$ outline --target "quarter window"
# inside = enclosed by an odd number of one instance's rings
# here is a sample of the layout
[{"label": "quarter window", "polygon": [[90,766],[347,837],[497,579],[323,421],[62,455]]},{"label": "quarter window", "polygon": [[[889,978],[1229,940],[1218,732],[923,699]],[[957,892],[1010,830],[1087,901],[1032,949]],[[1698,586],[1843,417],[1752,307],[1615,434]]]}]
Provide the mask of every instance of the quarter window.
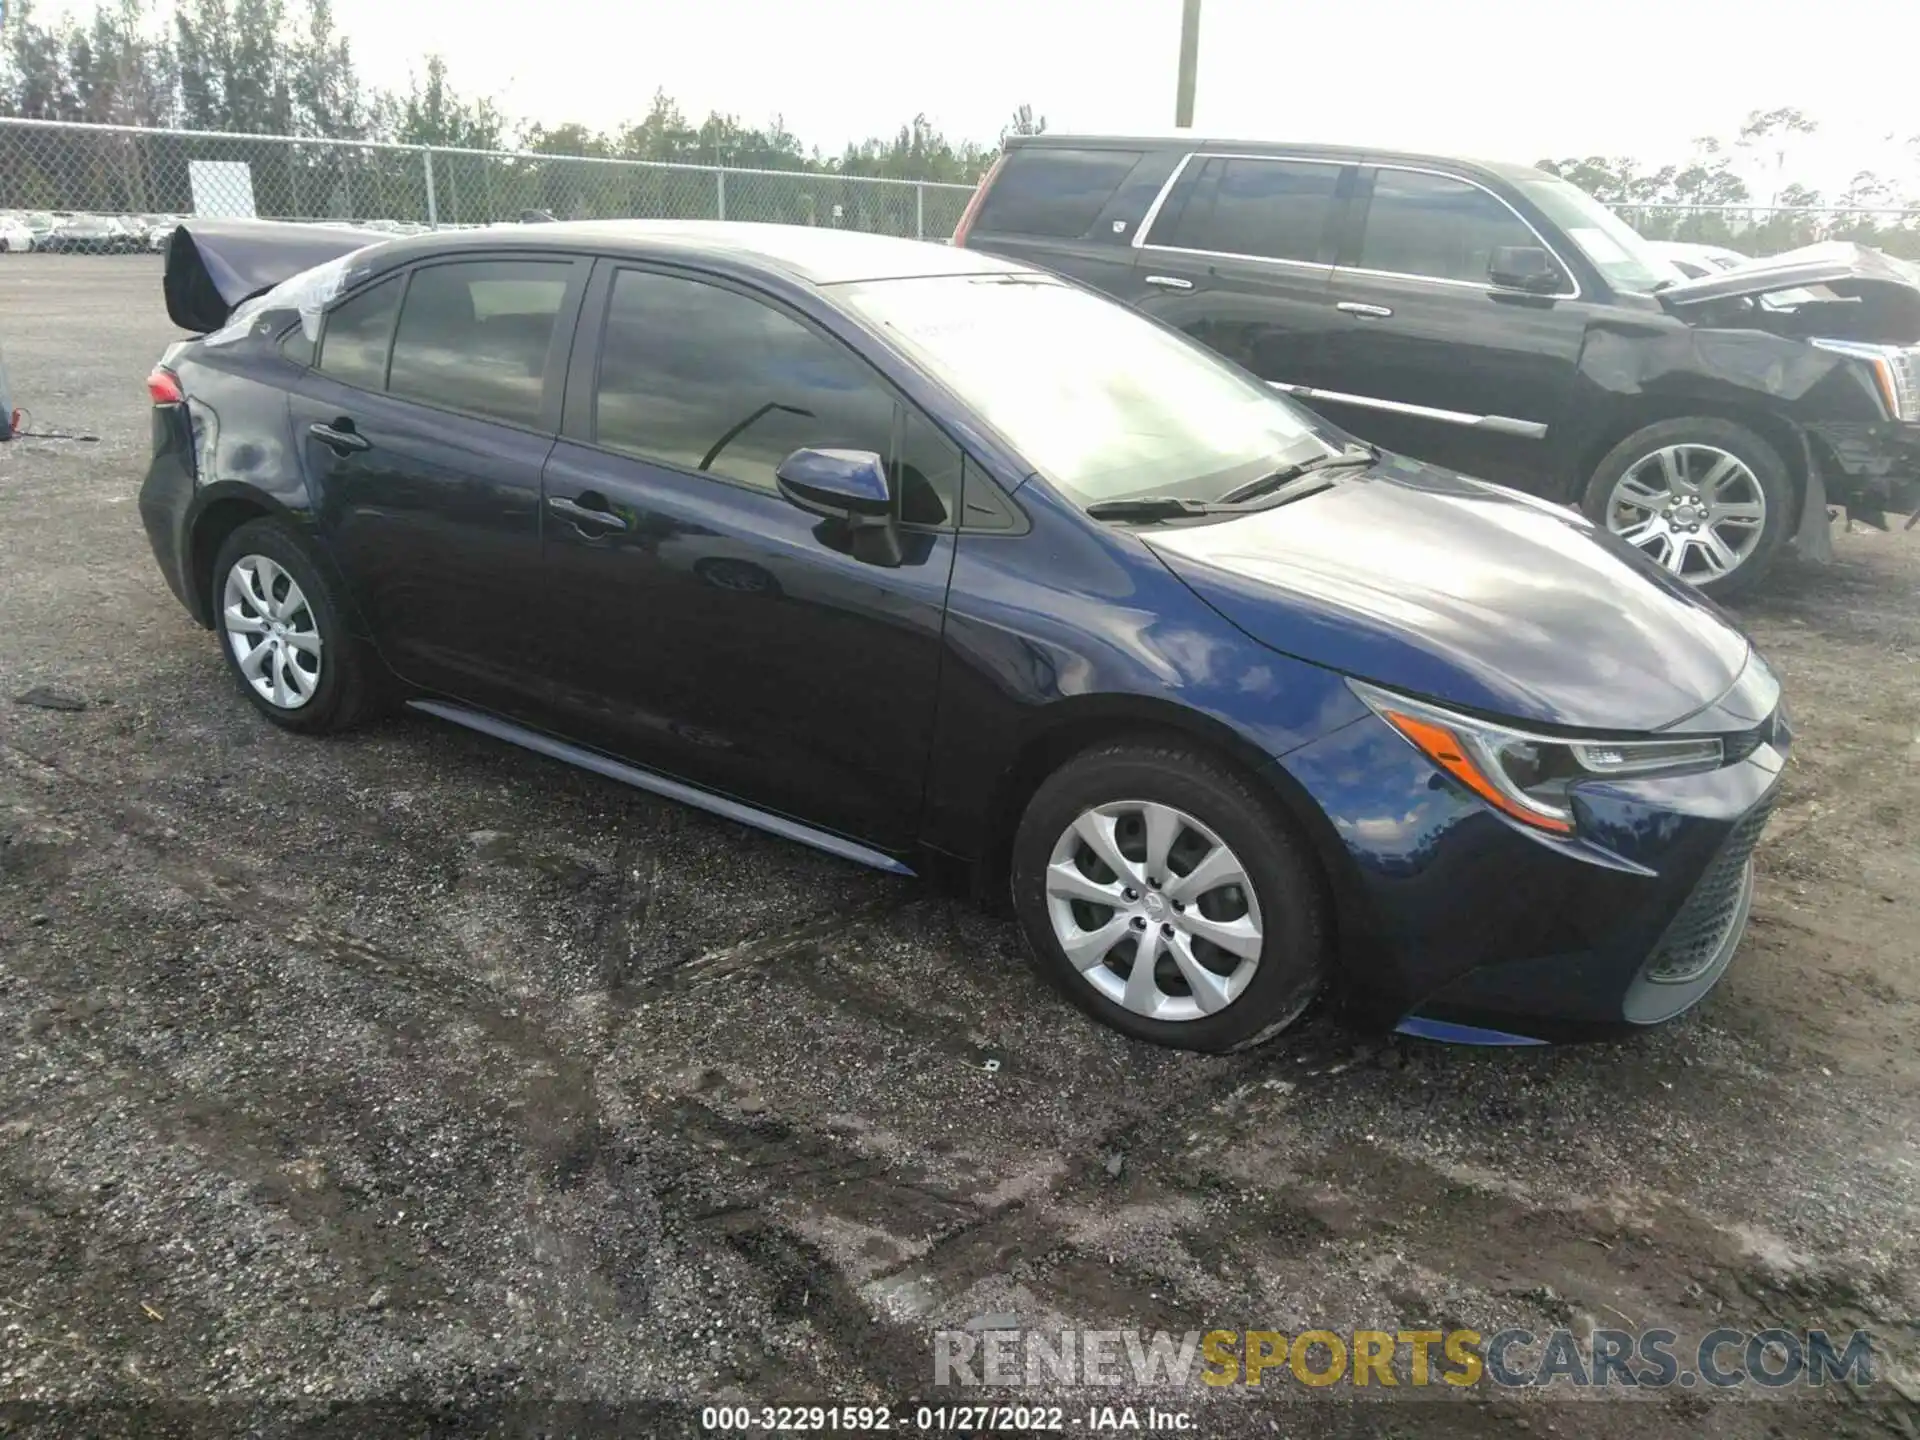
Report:
[{"label": "quarter window", "polygon": [[872,451],[890,462],[903,521],[934,525],[951,524],[961,483],[961,453],[929,422],[907,409],[849,349],[763,301],[720,286],[652,272],[625,270],[615,275],[593,404],[596,443],[643,458],[773,491],[776,466],[797,448],[841,448]]},{"label": "quarter window", "polygon": [[427,265],[413,272],[395,335],[388,389],[394,395],[520,425],[537,425],[541,417],[550,346],[572,266],[567,262],[482,261]]},{"label": "quarter window", "polygon": [[1330,260],[1324,246],[1336,200],[1340,165],[1276,160],[1216,157],[1206,160],[1183,208],[1165,227],[1156,224],[1150,240],[1154,243],[1195,250],[1309,262]]},{"label": "quarter window", "polygon": [[1358,261],[1361,269],[1485,284],[1494,249],[1503,246],[1539,246],[1540,242],[1508,206],[1486,191],[1456,178],[1412,171],[1381,169],[1376,173]]}]

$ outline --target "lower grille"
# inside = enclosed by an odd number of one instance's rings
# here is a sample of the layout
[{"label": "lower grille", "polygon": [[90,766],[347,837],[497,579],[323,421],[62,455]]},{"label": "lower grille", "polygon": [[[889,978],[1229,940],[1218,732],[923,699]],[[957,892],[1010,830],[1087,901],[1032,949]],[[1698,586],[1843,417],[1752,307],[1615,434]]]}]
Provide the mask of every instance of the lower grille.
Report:
[{"label": "lower grille", "polygon": [[1698,978],[1714,964],[1741,914],[1746,892],[1748,863],[1770,815],[1770,805],[1762,805],[1742,819],[1734,828],[1720,852],[1659,941],[1641,974],[1646,980],[1662,984],[1683,984]]}]

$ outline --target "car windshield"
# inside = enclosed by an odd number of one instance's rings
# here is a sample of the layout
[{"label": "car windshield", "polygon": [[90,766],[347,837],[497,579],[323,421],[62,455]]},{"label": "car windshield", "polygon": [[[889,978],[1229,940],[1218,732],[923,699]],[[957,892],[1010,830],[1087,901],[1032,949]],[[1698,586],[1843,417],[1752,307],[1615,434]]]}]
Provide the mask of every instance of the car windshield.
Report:
[{"label": "car windshield", "polygon": [[1652,249],[1647,241],[1601,202],[1563,179],[1544,177],[1517,180],[1518,189],[1561,228],[1611,284],[1623,290],[1651,292],[1663,284],[1676,283],[1687,277],[1675,266]]},{"label": "car windshield", "polygon": [[1333,453],[1303,409],[1183,338],[1121,306],[1068,285],[1033,275],[969,275],[865,282],[842,291],[855,311],[882,329],[991,424],[1045,476],[1081,505],[1148,494],[1210,500],[1289,464]]}]

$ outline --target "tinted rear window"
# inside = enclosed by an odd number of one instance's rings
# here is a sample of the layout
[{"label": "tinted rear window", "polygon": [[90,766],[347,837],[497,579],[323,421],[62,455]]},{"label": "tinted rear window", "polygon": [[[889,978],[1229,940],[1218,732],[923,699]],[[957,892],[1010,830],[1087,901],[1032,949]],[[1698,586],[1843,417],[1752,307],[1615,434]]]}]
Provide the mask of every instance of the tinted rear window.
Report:
[{"label": "tinted rear window", "polygon": [[395,395],[522,425],[536,425],[541,415],[548,356],[555,323],[567,290],[570,262],[480,261],[425,266],[413,273],[395,336],[388,388]]},{"label": "tinted rear window", "polygon": [[1074,239],[1085,234],[1142,156],[1140,151],[1028,148],[1013,151],[996,177],[977,219],[976,229],[984,232]]},{"label": "tinted rear window", "polygon": [[1154,243],[1188,249],[1310,262],[1331,259],[1322,250],[1333,210],[1341,165],[1262,159],[1216,158],[1207,160],[1185,206],[1170,224],[1157,224],[1149,238]]}]

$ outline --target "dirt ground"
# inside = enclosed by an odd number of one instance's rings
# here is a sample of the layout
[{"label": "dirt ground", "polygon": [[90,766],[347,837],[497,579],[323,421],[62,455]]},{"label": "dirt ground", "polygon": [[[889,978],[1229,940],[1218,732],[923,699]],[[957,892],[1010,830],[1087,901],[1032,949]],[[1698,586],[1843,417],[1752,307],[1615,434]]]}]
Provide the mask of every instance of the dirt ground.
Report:
[{"label": "dirt ground", "polygon": [[[718,1400],[885,1404],[981,1398],[933,1388],[931,1331],[970,1322],[1156,1329],[1465,1328],[1871,1329],[1880,1350],[1876,1384],[1551,1401],[1536,1392],[1190,1390],[1157,1405],[1191,1412],[1197,1435],[1920,1436],[1920,534],[1840,534],[1833,566],[1793,568],[1742,617],[1785,679],[1800,744],[1766,841],[1751,935],[1718,992],[1676,1024],[1624,1044],[1479,1053],[1348,1031],[1324,1017],[1254,1055],[1218,1060],[1150,1050],[1092,1026],[1040,984],[1007,925],[918,884],[881,877],[420,717],[321,742],[280,734],[247,707],[153,565],[134,505],[148,445],[143,376],[170,338],[154,260],[7,256],[0,263],[0,349],[33,427],[97,431],[99,444],[22,440],[0,450],[0,1433],[700,1433],[702,1405]],[[1069,1414],[1142,1397],[1125,1390],[1065,1392]],[[21,703],[38,686],[85,708]]]}]

